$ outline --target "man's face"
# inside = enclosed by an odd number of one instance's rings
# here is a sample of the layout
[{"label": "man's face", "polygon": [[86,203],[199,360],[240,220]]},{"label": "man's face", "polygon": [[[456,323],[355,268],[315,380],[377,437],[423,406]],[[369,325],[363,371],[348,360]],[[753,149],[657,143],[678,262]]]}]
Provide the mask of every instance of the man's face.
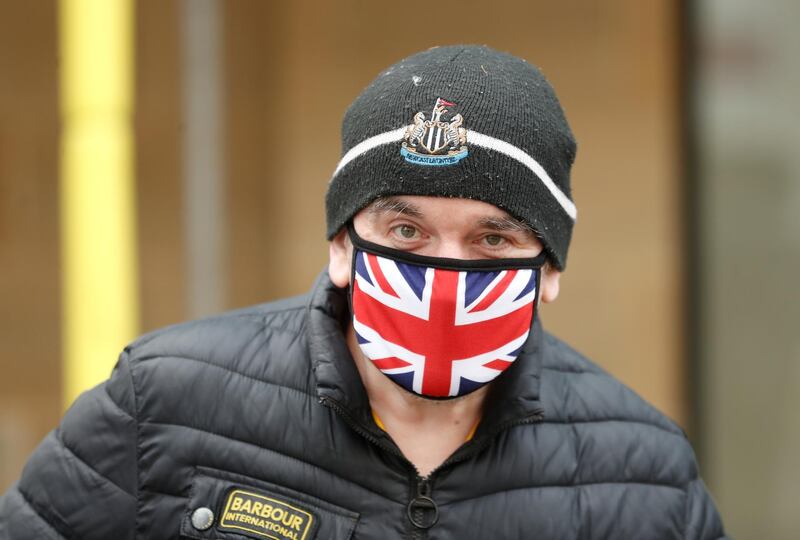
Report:
[{"label": "man's face", "polygon": [[[395,196],[377,200],[357,214],[353,221],[355,229],[360,237],[377,244],[422,255],[466,260],[504,258],[529,258],[537,256],[544,247],[530,229],[496,206],[480,201],[439,197],[411,196]],[[339,287],[347,287],[351,282],[352,245],[346,231],[342,230],[331,241],[329,250],[330,254],[329,274],[333,283]],[[560,272],[548,266],[542,274],[540,297],[543,302],[553,302],[558,295]]]}]

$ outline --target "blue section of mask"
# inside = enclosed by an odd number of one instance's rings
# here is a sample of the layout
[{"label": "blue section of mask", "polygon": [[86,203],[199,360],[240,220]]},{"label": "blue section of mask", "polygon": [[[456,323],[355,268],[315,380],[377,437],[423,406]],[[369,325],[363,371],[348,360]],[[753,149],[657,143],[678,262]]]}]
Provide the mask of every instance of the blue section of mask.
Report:
[{"label": "blue section of mask", "polygon": [[422,299],[423,292],[425,285],[425,276],[427,268],[420,266],[407,264],[397,261],[396,264],[397,268],[411,288],[418,299]]},{"label": "blue section of mask", "polygon": [[462,377],[460,383],[458,391],[458,395],[464,395],[478,389],[478,388],[482,387],[485,383],[478,382],[467,379]]},{"label": "blue section of mask", "polygon": [[465,298],[465,306],[471,305],[483,292],[495,278],[499,275],[500,271],[491,271],[489,272],[467,272],[465,280],[466,285]]},{"label": "blue section of mask", "polygon": [[534,289],[536,285],[538,270],[531,271],[529,280],[525,287],[515,299],[517,300],[523,297]]},{"label": "blue section of mask", "polygon": [[368,282],[368,283],[373,284],[370,278],[369,273],[366,267],[365,260],[365,254],[362,252],[358,252],[356,256],[356,273]]},{"label": "blue section of mask", "polygon": [[385,374],[397,384],[401,386],[407,390],[413,393],[413,384],[414,372],[405,372],[407,373],[391,374]]},{"label": "blue section of mask", "polygon": [[521,353],[522,347],[519,348],[514,351],[509,353],[508,354],[508,355],[514,358],[515,358]]}]

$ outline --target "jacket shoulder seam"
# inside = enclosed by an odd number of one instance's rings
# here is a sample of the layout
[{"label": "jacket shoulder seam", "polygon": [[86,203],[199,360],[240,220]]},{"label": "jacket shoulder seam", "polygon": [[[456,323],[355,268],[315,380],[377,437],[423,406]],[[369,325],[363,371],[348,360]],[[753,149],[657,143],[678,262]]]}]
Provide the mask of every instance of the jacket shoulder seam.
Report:
[{"label": "jacket shoulder seam", "polygon": [[[265,318],[264,322],[265,328],[267,328],[284,332],[290,333],[297,336],[301,334],[301,329],[291,329],[284,325],[273,324]],[[304,324],[304,322],[300,324]]]},{"label": "jacket shoulder seam", "polygon": [[542,370],[565,373],[580,374],[589,374],[605,376],[610,376],[600,369],[589,369],[571,368],[550,366],[542,365]]},{"label": "jacket shoulder seam", "polygon": [[293,311],[300,311],[304,310],[304,306],[294,306],[273,310],[268,309],[259,312],[243,313],[230,312],[221,314],[203,319],[198,319],[169,325],[144,334],[133,341],[126,346],[124,350],[132,352],[148,344],[158,338],[184,327],[201,322],[217,322],[234,319],[252,319],[259,320],[266,326],[277,328],[279,327],[268,324],[267,320],[271,315]]},{"label": "jacket shoulder seam", "polygon": [[[584,370],[562,369],[547,367],[541,369],[553,372],[578,375],[589,375],[596,376],[609,381],[618,387],[634,394],[644,404],[645,409],[653,411],[664,423],[673,427],[669,428],[654,421],[642,419],[613,417],[611,418],[600,418],[599,421],[614,421],[627,422],[648,425],[652,426],[685,439],[686,436],[682,429],[672,420],[656,409],[650,404],[645,401],[626,385],[610,374],[599,368],[595,370]],[[587,422],[596,421],[593,419],[585,419],[581,420],[574,420],[574,422]],[[566,423],[571,421],[564,420],[560,423]],[[567,384],[575,384],[573,381]],[[570,377],[565,377],[568,381]],[[642,410],[640,407],[636,410]]]},{"label": "jacket shoulder seam", "polygon": [[684,494],[685,498],[684,505],[684,517],[683,522],[682,533],[681,537],[685,539],[687,538],[690,517],[691,509],[691,489],[692,483],[697,480],[692,478],[684,487]]},{"label": "jacket shoulder seam", "polygon": [[135,498],[134,495],[129,492],[93,467],[72,448],[68,445],[61,434],[61,429],[56,429],[56,439],[67,452],[78,462],[91,471],[96,475],[107,482],[108,484],[112,485],[126,495]]},{"label": "jacket shoulder seam", "polygon": [[139,528],[139,519],[142,501],[140,495],[142,483],[142,474],[140,466],[140,460],[142,452],[141,443],[141,428],[139,418],[140,413],[138,395],[135,375],[134,370],[135,364],[130,357],[130,352],[127,347],[124,352],[124,361],[128,363],[129,377],[132,395],[134,410],[133,418],[135,425],[135,432],[136,436],[135,449],[136,485],[135,484],[136,512],[134,519],[134,529],[133,533],[134,537],[138,534]]},{"label": "jacket shoulder seam", "polygon": [[510,489],[503,489],[481,494],[475,497],[469,497],[447,502],[450,504],[474,500],[499,494],[517,491],[558,488],[579,488],[588,486],[605,485],[638,485],[670,489],[682,491],[682,486],[668,483],[636,480],[617,480],[615,481],[606,481],[580,482],[572,484],[562,483],[543,484],[523,486]]},{"label": "jacket shoulder seam", "polygon": [[117,410],[132,420],[136,421],[136,417],[130,412],[126,410],[118,403],[114,399],[108,391],[108,387],[104,385],[104,390],[109,400],[114,406]]},{"label": "jacket shoulder seam", "polygon": [[[47,517],[45,517],[48,513],[40,510],[34,502],[32,498],[23,491],[22,487],[18,485],[16,488],[22,500],[51,531],[57,536],[67,539],[73,538],[74,535],[70,527],[56,516],[50,516],[54,521],[52,521]],[[56,525],[55,521],[59,522]]]},{"label": "jacket shoulder seam", "polygon": [[667,428],[654,423],[643,420],[626,418],[616,418],[612,417],[604,418],[582,419],[572,419],[556,420],[545,417],[545,419],[538,424],[544,423],[570,425],[575,424],[598,423],[611,422],[628,423],[642,425],[654,428],[679,438],[684,441],[686,440],[685,436],[681,433]]},{"label": "jacket shoulder seam", "polygon": [[[700,476],[698,471],[692,477],[683,487],[685,495],[684,514],[683,533],[682,538],[688,538],[688,530],[692,505],[692,486],[700,481]],[[724,534],[717,538],[727,538]]]},{"label": "jacket shoulder seam", "polygon": [[[207,319],[207,321],[221,321],[232,318],[242,318],[253,319],[259,322],[261,326],[248,341],[241,344],[242,348],[246,347],[267,329],[285,332],[295,336],[301,336],[301,329],[293,329],[289,328],[285,325],[276,324],[267,319],[270,314],[291,311],[299,311],[303,308],[294,307],[296,308],[288,308],[276,312],[251,314],[229,315],[221,316],[215,319]],[[158,352],[136,356],[135,349],[145,345],[154,339],[167,333],[171,329],[176,330],[184,325],[179,324],[172,327],[165,328],[160,331],[153,332],[153,336],[145,338],[141,341],[137,341],[125,348],[124,353],[129,353],[131,362],[140,363],[159,358],[169,357],[183,358],[211,364],[214,364],[211,362],[183,354],[171,354],[168,352]],[[192,323],[184,323],[188,325]]]},{"label": "jacket shoulder seam", "polygon": [[185,360],[199,363],[220,369],[227,372],[232,373],[256,382],[297,392],[309,397],[316,398],[316,395],[294,387],[276,382],[258,378],[210,361],[188,356],[180,355],[155,355],[138,359],[136,360],[140,362],[150,361],[158,359],[166,360],[171,358]]}]

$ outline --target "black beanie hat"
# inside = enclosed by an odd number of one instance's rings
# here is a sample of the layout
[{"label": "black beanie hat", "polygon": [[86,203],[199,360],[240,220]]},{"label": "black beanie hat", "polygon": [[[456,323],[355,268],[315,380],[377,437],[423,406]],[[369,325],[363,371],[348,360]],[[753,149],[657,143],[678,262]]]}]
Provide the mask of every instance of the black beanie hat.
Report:
[{"label": "black beanie hat", "polygon": [[482,46],[436,47],[407,58],[386,69],[354,101],[346,113],[342,127],[342,157],[333,175],[326,196],[327,234],[330,240],[356,213],[378,197],[397,195],[441,196],[474,199],[493,204],[532,227],[540,237],[554,266],[563,271],[576,213],[570,190],[570,171],[577,147],[556,95],[539,70],[519,58]]}]

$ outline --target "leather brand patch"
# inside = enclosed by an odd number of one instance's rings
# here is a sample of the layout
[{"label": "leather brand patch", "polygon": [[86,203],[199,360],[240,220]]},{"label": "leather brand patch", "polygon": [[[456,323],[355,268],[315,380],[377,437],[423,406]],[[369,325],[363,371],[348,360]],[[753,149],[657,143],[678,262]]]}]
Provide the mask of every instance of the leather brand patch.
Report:
[{"label": "leather brand patch", "polygon": [[228,493],[221,515],[218,528],[260,539],[281,540],[309,540],[313,538],[318,522],[317,516],[308,510],[301,508],[294,502],[290,503],[271,494],[269,496],[251,491],[237,488]]}]

